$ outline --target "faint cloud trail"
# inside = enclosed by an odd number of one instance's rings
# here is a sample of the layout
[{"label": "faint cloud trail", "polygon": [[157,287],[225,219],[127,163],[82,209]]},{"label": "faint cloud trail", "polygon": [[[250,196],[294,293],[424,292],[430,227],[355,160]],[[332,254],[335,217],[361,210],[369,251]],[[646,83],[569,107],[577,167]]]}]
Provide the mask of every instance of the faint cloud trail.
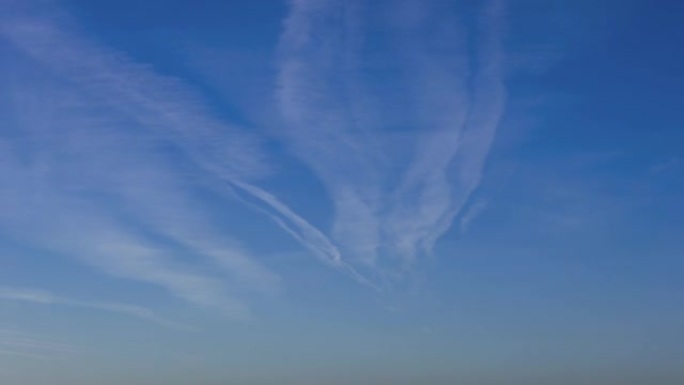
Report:
[{"label": "faint cloud trail", "polygon": [[[147,308],[135,305],[116,303],[85,301],[62,297],[46,291],[33,289],[9,287],[0,286],[0,300],[5,300],[48,305],[61,305],[71,307],[78,307],[98,310],[130,316],[145,320],[150,321],[163,326],[181,330],[197,330],[192,328],[161,317],[151,310]],[[8,344],[14,344],[20,346],[30,346],[31,342],[23,342],[18,339],[10,339],[4,338],[1,343]],[[56,350],[64,349],[59,345],[50,345],[43,344],[39,347],[46,348],[52,348]]]},{"label": "faint cloud trail", "polygon": [[81,348],[73,345],[55,341],[31,334],[9,330],[0,330],[0,354],[34,359],[45,360],[62,357],[66,355],[80,354],[85,351]]},{"label": "faint cloud trail", "polygon": [[[227,315],[239,317],[248,313],[246,307],[238,301],[227,296],[224,286],[217,277],[204,276],[174,261],[169,247],[144,238],[120,222],[122,212],[112,213],[112,202],[126,209],[142,223],[150,226],[149,232],[158,232],[184,245],[199,257],[212,259],[253,286],[272,285],[272,274],[245,257],[242,250],[197,232],[192,227],[211,226],[190,201],[176,192],[184,189],[182,176],[160,157],[144,148],[163,134],[203,162],[219,167],[232,175],[243,173],[254,175],[264,172],[261,162],[251,151],[253,140],[210,118],[196,96],[179,82],[162,77],[116,53],[96,45],[68,30],[64,18],[39,15],[16,15],[0,23],[0,34],[33,57],[76,85],[75,89],[65,91],[50,84],[33,85],[30,80],[23,80],[37,89],[16,89],[17,96],[38,95],[36,101],[43,104],[42,115],[52,118],[41,120],[20,99],[14,112],[31,148],[32,163],[21,162],[9,151],[1,165],[5,178],[0,184],[5,200],[0,225],[8,232],[22,239],[39,242],[39,246],[89,262],[111,275],[159,285],[191,303],[218,308]],[[173,201],[172,205],[160,207],[158,202]],[[52,94],[61,98],[54,101],[48,99]]]},{"label": "faint cloud trail", "polygon": [[504,57],[502,43],[504,28],[505,4],[504,0],[492,0],[487,3],[482,12],[478,21],[478,47],[476,57],[478,68],[473,83],[472,105],[461,141],[458,146],[461,153],[457,153],[453,163],[455,178],[464,187],[462,195],[452,199],[450,206],[438,220],[432,230],[425,238],[423,246],[426,250],[430,250],[439,237],[448,230],[456,216],[460,214],[469,197],[480,183],[485,162],[497,129],[504,112],[506,101],[506,90],[504,82]]}]

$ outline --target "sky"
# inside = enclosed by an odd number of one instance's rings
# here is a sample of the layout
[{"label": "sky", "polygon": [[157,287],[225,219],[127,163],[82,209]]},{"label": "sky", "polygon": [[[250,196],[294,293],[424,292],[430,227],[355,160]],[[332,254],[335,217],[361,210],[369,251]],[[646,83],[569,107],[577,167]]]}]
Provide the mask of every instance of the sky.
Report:
[{"label": "sky", "polygon": [[257,1],[117,0],[0,0],[0,383],[10,385],[161,384],[494,385],[596,384],[663,385],[684,383],[684,238],[684,115],[683,2],[674,0],[263,0]]}]

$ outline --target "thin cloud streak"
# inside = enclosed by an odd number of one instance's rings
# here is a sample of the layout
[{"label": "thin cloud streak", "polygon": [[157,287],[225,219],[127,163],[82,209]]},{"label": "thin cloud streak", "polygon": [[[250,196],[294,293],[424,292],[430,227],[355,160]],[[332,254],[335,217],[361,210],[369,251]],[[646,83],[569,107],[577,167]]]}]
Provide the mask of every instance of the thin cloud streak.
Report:
[{"label": "thin cloud streak", "polygon": [[506,90],[504,82],[504,58],[502,45],[505,10],[504,0],[492,0],[484,7],[478,22],[478,47],[476,57],[477,71],[474,75],[472,99],[472,106],[461,137],[456,146],[459,151],[450,158],[456,184],[462,186],[462,191],[455,191],[449,205],[440,218],[435,221],[435,225],[425,238],[422,246],[426,250],[431,250],[437,239],[445,233],[462,210],[471,195],[480,183],[485,162],[497,129],[504,112],[506,100]]},{"label": "thin cloud streak", "polygon": [[[47,291],[41,290],[0,286],[0,299],[5,300],[48,305],[61,305],[71,307],[87,308],[125,315],[134,317],[175,329],[194,330],[194,329],[176,322],[166,319],[158,315],[153,311],[147,308],[135,305],[116,303],[85,301],[59,296]],[[4,338],[1,343],[29,347],[33,345],[30,341],[22,341],[18,339],[10,339]],[[38,346],[45,349],[64,350],[64,346],[44,344]]]},{"label": "thin cloud streak", "polygon": [[62,357],[66,355],[80,354],[84,352],[83,348],[49,339],[31,334],[21,332],[6,330],[0,330],[0,354],[43,360],[54,358]]},{"label": "thin cloud streak", "polygon": [[381,288],[343,259],[339,250],[324,234],[290,209],[271,194],[254,186],[244,183],[234,183],[238,187],[265,204],[261,205],[254,204],[249,200],[242,198],[242,201],[267,215],[280,227],[307,248],[316,256],[325,263],[349,275],[360,283],[379,291]]}]

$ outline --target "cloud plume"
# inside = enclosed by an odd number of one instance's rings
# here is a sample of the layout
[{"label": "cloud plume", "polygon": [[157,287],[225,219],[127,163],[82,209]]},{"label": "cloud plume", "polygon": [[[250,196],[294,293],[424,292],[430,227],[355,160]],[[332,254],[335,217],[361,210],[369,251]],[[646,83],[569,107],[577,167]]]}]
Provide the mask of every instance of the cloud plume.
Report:
[{"label": "cloud plume", "polygon": [[[374,267],[409,264],[420,254],[430,252],[437,239],[449,228],[479,184],[487,155],[505,104],[502,44],[503,5],[501,1],[483,2],[475,28],[468,30],[457,15],[444,12],[437,2],[379,2],[371,5],[360,1],[299,1],[291,1],[291,13],[285,22],[280,44],[281,58],[277,96],[286,127],[280,133],[290,145],[292,152],[306,162],[324,182],[334,204],[336,213],[331,236],[337,246],[357,263]],[[386,17],[385,29],[394,43],[380,44],[372,38],[372,31],[363,19],[369,12]]]}]

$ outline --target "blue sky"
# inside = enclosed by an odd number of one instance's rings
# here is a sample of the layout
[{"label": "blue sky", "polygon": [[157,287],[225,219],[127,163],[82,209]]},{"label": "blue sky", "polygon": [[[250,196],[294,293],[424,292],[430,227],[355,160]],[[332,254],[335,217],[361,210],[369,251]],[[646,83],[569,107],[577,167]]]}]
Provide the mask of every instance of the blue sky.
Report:
[{"label": "blue sky", "polygon": [[683,90],[684,32],[679,19],[684,7],[680,1],[384,0],[202,1],[0,0],[0,381],[4,384],[388,384],[670,384],[682,382],[683,331],[684,169]]}]

